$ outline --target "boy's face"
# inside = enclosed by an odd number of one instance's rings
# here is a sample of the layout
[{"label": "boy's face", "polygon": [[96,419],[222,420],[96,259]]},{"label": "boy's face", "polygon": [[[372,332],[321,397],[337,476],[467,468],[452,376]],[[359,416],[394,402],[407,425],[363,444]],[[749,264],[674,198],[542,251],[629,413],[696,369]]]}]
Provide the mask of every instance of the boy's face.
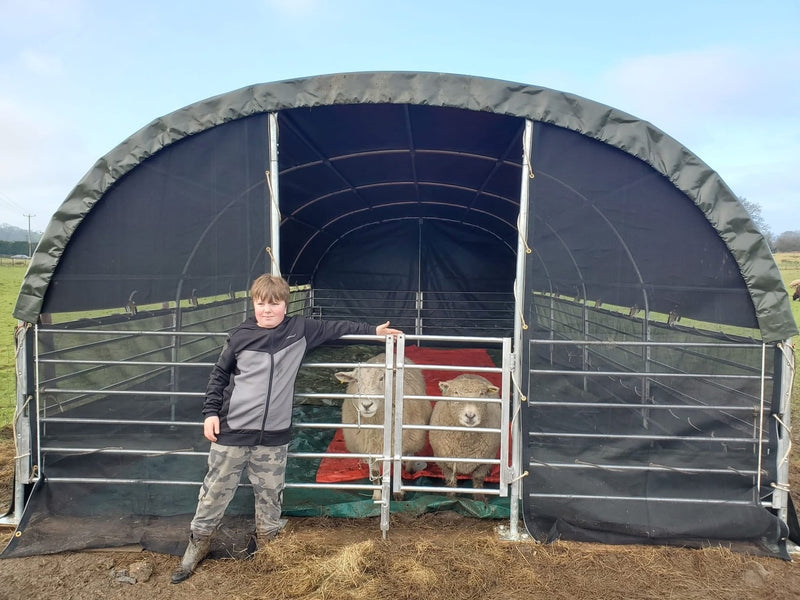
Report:
[{"label": "boy's face", "polygon": [[284,320],[286,313],[286,305],[285,301],[272,301],[261,298],[253,300],[255,316],[259,327],[267,328],[271,329],[279,325]]}]

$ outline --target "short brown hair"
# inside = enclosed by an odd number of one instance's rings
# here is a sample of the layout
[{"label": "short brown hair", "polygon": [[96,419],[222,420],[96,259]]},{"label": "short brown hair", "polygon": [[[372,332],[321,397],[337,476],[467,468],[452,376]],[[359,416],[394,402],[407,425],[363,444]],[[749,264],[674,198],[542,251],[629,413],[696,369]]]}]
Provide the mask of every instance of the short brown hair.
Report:
[{"label": "short brown hair", "polygon": [[288,282],[280,276],[276,276],[265,274],[257,278],[253,283],[251,289],[251,298],[254,300],[265,300],[268,302],[279,302],[283,301],[288,304],[290,296],[290,288]]}]

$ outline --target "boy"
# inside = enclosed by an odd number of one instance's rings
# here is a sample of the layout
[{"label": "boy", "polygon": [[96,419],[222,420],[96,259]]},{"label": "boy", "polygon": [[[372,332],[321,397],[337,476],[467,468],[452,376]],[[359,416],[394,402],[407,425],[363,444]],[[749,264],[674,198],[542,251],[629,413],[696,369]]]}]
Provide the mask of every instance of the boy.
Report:
[{"label": "boy", "polygon": [[307,351],[345,335],[398,335],[400,331],[389,327],[389,321],[378,326],[348,321],[321,321],[298,316],[286,316],[290,292],[288,283],[279,276],[263,275],[254,281],[251,291],[255,314],[230,333],[210,376],[203,408],[205,437],[212,442],[208,459],[208,471],[199,494],[197,509],[191,524],[190,539],[180,565],[172,574],[172,583],[186,580],[209,551],[211,539],[236,491],[242,471],[246,468],[255,498],[256,543],[262,543],[275,537],[281,530],[281,502],[290,433],[295,379]]}]

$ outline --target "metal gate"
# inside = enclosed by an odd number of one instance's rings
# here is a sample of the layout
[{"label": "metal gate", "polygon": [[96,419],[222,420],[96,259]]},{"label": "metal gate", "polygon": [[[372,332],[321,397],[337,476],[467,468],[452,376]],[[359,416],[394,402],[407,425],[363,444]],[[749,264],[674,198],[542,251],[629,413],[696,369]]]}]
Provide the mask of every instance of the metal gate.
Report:
[{"label": "metal gate", "polygon": [[[19,523],[28,490],[43,478],[53,490],[62,485],[77,485],[87,489],[164,490],[151,493],[153,497],[190,494],[201,485],[207,449],[198,445],[202,429],[200,413],[206,378],[197,376],[209,372],[225,334],[197,329],[215,329],[218,319],[197,319],[194,326],[184,318],[185,331],[174,331],[166,321],[150,330],[132,328],[143,323],[131,320],[104,328],[33,327],[20,342],[22,377],[29,385],[20,385],[16,482],[15,522]],[[392,475],[408,457],[401,454],[402,443],[391,444],[412,426],[395,417],[402,414],[404,395],[402,374],[405,368],[502,373],[500,405],[504,416],[500,430],[501,456],[488,462],[501,466],[498,488],[485,488],[479,492],[506,498],[512,488],[512,531],[517,532],[518,460],[509,440],[517,443],[519,436],[512,433],[518,408],[512,412],[512,359],[510,338],[401,335],[397,337],[347,336],[348,340],[382,344],[385,352],[386,410],[383,450],[380,455],[365,455],[358,458],[381,461],[384,474],[380,483],[351,483],[331,484],[286,480],[286,488],[335,488],[345,490],[381,490],[381,531],[387,536],[393,491],[443,492],[452,491],[444,486],[413,486]],[[405,349],[409,340],[419,344],[436,343],[451,346],[495,346],[502,358],[500,367],[405,364]],[[295,422],[295,428],[339,429],[341,422],[315,423]],[[320,459],[322,452],[291,452],[291,460]],[[353,368],[353,363],[305,363],[304,367]],[[239,319],[240,307],[231,308],[230,317]],[[348,395],[325,393],[326,398],[343,399]],[[413,396],[404,398],[436,400],[437,396]],[[478,493],[468,487],[459,487],[458,493]],[[415,461],[434,461],[436,457],[415,457]],[[298,393],[297,397],[314,397],[314,393]],[[451,463],[468,459],[449,456]],[[169,492],[181,488],[190,492]],[[33,363],[33,372],[24,372]]]},{"label": "metal gate", "polygon": [[523,421],[525,452],[524,467],[530,471],[522,503],[529,531],[546,540],[562,535],[614,541],[651,539],[668,543],[682,540],[723,539],[734,531],[737,539],[763,540],[785,526],[787,506],[788,431],[789,400],[784,378],[793,365],[779,344],[772,346],[750,339],[687,328],[586,305],[579,300],[539,294],[532,298],[531,328],[526,332],[527,368],[523,378],[528,388]]}]

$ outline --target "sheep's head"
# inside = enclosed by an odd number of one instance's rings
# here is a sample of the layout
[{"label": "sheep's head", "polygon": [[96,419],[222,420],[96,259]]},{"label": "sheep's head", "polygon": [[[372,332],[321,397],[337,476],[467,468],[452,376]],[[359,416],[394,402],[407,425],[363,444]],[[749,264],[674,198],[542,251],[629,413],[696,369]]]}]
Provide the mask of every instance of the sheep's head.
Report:
[{"label": "sheep's head", "polygon": [[[385,392],[384,373],[384,368],[357,367],[353,370],[346,372],[336,372],[335,376],[337,380],[348,385],[347,394],[355,394],[357,397],[347,400],[351,401],[362,417],[369,418],[383,410],[383,396]],[[377,395],[381,397],[358,397],[359,395]]]},{"label": "sheep's head", "polygon": [[[452,380],[439,382],[439,386],[443,396],[452,397],[485,398],[499,398],[499,388],[480,375],[463,374]],[[445,401],[461,426],[468,427],[479,427],[487,410],[487,404],[467,401]]]},{"label": "sheep's head", "polygon": [[794,280],[789,283],[789,287],[793,288],[794,290],[792,298],[793,300],[797,300],[800,299],[800,279],[796,279],[798,280]]}]

